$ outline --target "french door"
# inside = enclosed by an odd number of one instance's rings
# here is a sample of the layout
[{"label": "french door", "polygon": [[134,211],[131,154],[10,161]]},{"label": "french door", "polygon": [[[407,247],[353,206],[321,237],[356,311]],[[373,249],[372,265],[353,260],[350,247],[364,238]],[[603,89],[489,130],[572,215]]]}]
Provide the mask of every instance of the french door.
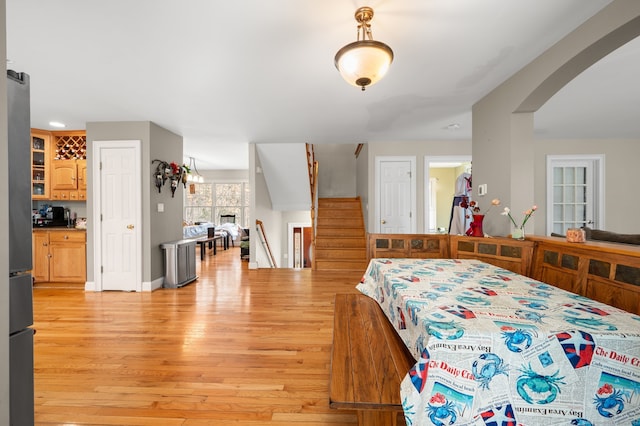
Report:
[{"label": "french door", "polygon": [[555,233],[565,235],[567,229],[587,226],[593,228],[597,228],[603,224],[603,174],[604,156],[571,156],[549,155],[547,159],[547,234]]}]

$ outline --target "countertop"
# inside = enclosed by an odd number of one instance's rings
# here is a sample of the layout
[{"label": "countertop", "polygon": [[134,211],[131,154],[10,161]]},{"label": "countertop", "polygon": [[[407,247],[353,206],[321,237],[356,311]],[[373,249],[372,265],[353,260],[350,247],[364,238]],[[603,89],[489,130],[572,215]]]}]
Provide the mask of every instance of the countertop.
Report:
[{"label": "countertop", "polygon": [[86,231],[86,229],[80,228],[70,227],[72,228],[65,226],[44,226],[42,227],[33,227],[33,232],[54,231],[71,231],[73,232],[78,231],[82,231],[82,232]]}]

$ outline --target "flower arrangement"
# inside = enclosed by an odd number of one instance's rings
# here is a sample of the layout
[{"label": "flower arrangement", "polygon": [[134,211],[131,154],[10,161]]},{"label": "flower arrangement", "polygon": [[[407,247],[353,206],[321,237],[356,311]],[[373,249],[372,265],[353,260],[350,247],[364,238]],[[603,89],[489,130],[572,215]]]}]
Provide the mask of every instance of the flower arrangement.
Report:
[{"label": "flower arrangement", "polygon": [[481,213],[481,209],[476,201],[473,201],[467,202],[465,198],[460,204],[461,207],[470,209],[472,215],[483,215],[489,212],[490,209],[494,206],[500,205],[501,201],[498,199],[492,199],[491,204],[484,213]]},{"label": "flower arrangement", "polygon": [[[483,214],[477,202],[473,201],[467,202],[465,198],[464,200],[460,203],[460,207],[470,210],[474,220],[470,224],[470,228],[466,231],[466,235],[477,236],[484,236],[482,225],[482,221],[484,216],[493,206],[500,205],[500,199],[493,199],[490,205]],[[469,218],[468,213],[465,217]]]},{"label": "flower arrangement", "polygon": [[509,218],[516,229],[512,234],[512,237],[518,239],[524,239],[524,227],[529,219],[537,209],[537,205],[533,205],[529,210],[524,211],[524,218],[520,226],[517,225],[514,219],[511,214],[511,210],[506,206],[501,214],[509,217]]},{"label": "flower arrangement", "polygon": [[511,209],[510,211],[509,207],[505,207],[503,212],[501,214],[509,217],[514,226],[515,227],[522,230],[529,219],[537,209],[537,205],[533,205],[531,209],[525,211],[524,214],[525,215],[521,225],[519,227],[516,223],[511,214]]}]

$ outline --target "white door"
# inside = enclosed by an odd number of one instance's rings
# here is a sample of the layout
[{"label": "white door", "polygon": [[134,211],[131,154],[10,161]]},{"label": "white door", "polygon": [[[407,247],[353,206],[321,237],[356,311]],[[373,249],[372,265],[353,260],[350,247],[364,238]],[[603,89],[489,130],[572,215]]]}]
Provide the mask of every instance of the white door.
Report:
[{"label": "white door", "polygon": [[101,143],[97,151],[100,159],[99,182],[99,193],[95,195],[99,205],[99,236],[100,256],[96,260],[95,274],[102,290],[141,291],[142,287],[140,271],[141,267],[141,222],[139,141],[122,141],[122,143]]},{"label": "white door", "polygon": [[376,158],[376,174],[378,201],[376,215],[376,229],[378,233],[415,233],[415,165],[415,158],[389,157]]},{"label": "white door", "polygon": [[586,226],[597,229],[603,222],[603,205],[602,200],[604,199],[602,179],[604,158],[600,156],[583,156],[575,155],[569,156],[549,155],[547,159],[547,218],[547,233],[566,234],[566,229]]}]

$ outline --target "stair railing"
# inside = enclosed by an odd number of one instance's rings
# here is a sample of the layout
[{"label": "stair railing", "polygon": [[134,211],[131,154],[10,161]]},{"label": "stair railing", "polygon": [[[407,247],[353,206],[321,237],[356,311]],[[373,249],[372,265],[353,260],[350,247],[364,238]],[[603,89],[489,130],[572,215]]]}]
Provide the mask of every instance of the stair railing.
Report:
[{"label": "stair railing", "polygon": [[270,264],[270,268],[277,268],[277,265],[268,242],[264,229],[263,222],[259,220],[256,220],[256,230],[258,231],[258,235],[268,257]]},{"label": "stair railing", "polygon": [[311,209],[310,213],[311,217],[312,239],[311,244],[311,249],[312,269],[316,269],[315,249],[316,239],[316,223],[317,201],[318,195],[317,190],[318,163],[315,159],[315,156],[313,144],[306,144],[307,162],[309,176],[311,199]]}]

